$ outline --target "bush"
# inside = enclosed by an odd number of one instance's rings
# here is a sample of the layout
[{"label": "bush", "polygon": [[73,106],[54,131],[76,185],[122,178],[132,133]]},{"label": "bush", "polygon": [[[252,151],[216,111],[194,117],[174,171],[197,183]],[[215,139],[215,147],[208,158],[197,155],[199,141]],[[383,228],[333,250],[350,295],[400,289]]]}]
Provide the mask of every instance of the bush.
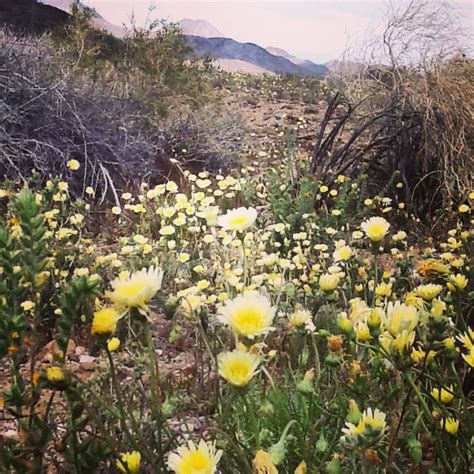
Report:
[{"label": "bush", "polygon": [[[61,176],[69,182],[72,194],[82,196],[86,188],[92,187],[98,199],[118,200],[118,189],[137,186],[143,176],[155,183],[167,179],[170,173],[181,173],[170,159],[177,157],[185,167],[188,159],[193,161],[193,166],[223,168],[239,148],[236,138],[242,135],[239,119],[221,108],[204,86],[206,79],[195,67],[184,64],[185,49],[178,33],[174,28],[163,27],[158,35],[148,38],[138,31],[126,40],[118,40],[95,30],[81,26],[86,19],[80,17],[58,41],[48,37],[16,36],[4,31],[0,32],[0,62],[3,72],[0,78],[0,107],[4,119],[0,125],[1,160],[0,173],[7,177],[25,179],[35,171],[43,182],[50,176]],[[80,163],[80,171],[72,174],[67,165],[72,159]],[[209,115],[218,117],[209,129]],[[173,115],[164,121],[163,115],[168,115],[171,106]],[[176,59],[171,59],[172,53],[176,48]],[[189,155],[181,150],[192,150]],[[177,144],[180,153],[174,153]]]},{"label": "bush", "polygon": [[[334,179],[339,173],[355,177],[363,168],[370,179],[373,191],[388,187],[392,198],[404,201],[416,215],[433,223],[443,211],[457,206],[473,188],[473,174],[465,171],[474,169],[473,148],[474,132],[471,117],[474,92],[473,88],[474,62],[463,53],[465,37],[459,34],[449,12],[430,2],[410,2],[398,11],[391,12],[381,39],[375,46],[370,45],[358,73],[348,77],[339,94],[330,101],[317,141],[312,166],[313,171],[323,180]],[[392,183],[402,181],[403,187],[396,188]]]}]

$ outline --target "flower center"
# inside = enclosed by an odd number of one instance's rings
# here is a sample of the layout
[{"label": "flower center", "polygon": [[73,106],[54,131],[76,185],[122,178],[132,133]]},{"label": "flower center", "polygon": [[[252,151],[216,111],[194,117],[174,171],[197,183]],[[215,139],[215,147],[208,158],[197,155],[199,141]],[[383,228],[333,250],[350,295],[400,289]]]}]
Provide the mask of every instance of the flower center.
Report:
[{"label": "flower center", "polygon": [[245,216],[235,216],[230,219],[230,224],[233,225],[241,225],[246,223],[247,221],[247,217]]},{"label": "flower center", "polygon": [[240,311],[236,316],[236,322],[239,327],[246,332],[251,332],[257,330],[261,328],[263,324],[261,312],[255,309],[249,308],[245,308]]},{"label": "flower center", "polygon": [[131,281],[131,282],[124,283],[119,290],[119,294],[123,295],[125,297],[131,297],[135,296],[140,293],[144,290],[144,286],[143,282],[135,282]]},{"label": "flower center", "polygon": [[185,465],[185,471],[183,472],[190,473],[205,473],[210,472],[210,461],[203,453],[199,451],[194,452],[189,454],[189,456],[186,460]]},{"label": "flower center", "polygon": [[239,380],[243,380],[247,378],[249,372],[249,368],[247,364],[240,362],[242,361],[237,361],[232,365],[231,370],[232,375],[234,379]]}]

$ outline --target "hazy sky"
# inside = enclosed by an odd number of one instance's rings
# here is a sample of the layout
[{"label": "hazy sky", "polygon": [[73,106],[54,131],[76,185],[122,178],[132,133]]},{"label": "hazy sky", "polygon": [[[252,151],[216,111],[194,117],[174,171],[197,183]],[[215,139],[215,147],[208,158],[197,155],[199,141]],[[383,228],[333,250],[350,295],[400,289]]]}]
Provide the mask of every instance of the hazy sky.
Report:
[{"label": "hazy sky", "polygon": [[[215,0],[206,2],[194,0],[181,1],[137,0],[86,0],[85,3],[95,7],[100,14],[112,23],[120,25],[127,21],[133,10],[139,24],[145,20],[150,2],[157,7],[154,14],[159,17],[177,21],[183,18],[202,19],[209,21],[226,36],[245,42],[253,42],[265,47],[270,46],[280,47],[299,57],[321,63],[340,56],[349,40],[359,38],[381,21],[386,8],[385,0],[347,0],[263,1],[254,2],[242,0],[238,1]],[[470,27],[474,27],[473,11],[473,0],[451,0],[459,7],[466,24]],[[405,0],[394,0],[399,3]]]}]

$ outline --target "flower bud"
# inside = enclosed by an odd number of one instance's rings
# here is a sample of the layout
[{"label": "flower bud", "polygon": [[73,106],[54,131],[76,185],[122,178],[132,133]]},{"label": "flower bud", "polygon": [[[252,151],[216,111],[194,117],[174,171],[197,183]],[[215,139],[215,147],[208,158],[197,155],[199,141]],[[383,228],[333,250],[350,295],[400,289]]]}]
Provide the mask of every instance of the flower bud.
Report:
[{"label": "flower bud", "polygon": [[313,368],[306,372],[304,377],[302,381],[297,384],[297,390],[304,394],[308,395],[313,393],[313,391],[314,387],[313,387],[315,375],[315,369]]},{"label": "flower bud", "polygon": [[381,323],[381,314],[379,313],[384,312],[379,308],[373,308],[370,313],[367,321],[369,328],[374,329],[379,328]]},{"label": "flower bud", "polygon": [[340,474],[342,473],[341,464],[340,460],[339,455],[335,454],[331,461],[327,463],[326,468],[326,470],[327,474]]},{"label": "flower bud", "polygon": [[355,400],[351,399],[350,401],[349,399],[349,410],[346,419],[348,422],[356,425],[358,424],[361,418],[361,413],[357,403]]},{"label": "flower bud", "polygon": [[273,405],[268,399],[264,399],[261,403],[258,412],[263,416],[269,416],[273,415],[275,410]]},{"label": "flower bud", "polygon": [[322,432],[317,442],[315,447],[317,452],[322,454],[326,452],[328,448],[329,445],[323,433]]},{"label": "flower bud", "polygon": [[408,440],[407,442],[409,453],[410,458],[413,463],[417,464],[421,462],[422,460],[422,449],[420,441],[413,435],[411,435]]}]

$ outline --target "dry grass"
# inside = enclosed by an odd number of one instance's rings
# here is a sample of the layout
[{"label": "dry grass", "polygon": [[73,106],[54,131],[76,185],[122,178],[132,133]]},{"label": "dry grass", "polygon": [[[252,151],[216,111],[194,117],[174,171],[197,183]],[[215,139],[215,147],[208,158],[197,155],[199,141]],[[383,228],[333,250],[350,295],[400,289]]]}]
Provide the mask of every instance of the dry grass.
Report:
[{"label": "dry grass", "polygon": [[[410,2],[403,11],[392,11],[378,46],[371,45],[366,52],[365,67],[345,79],[343,93],[330,105],[315,151],[312,170],[328,179],[344,172],[353,176],[366,171],[373,185],[373,191],[386,189],[393,197],[411,205],[411,209],[420,217],[434,216],[440,210],[461,202],[474,187],[474,174],[473,150],[474,134],[472,112],[474,105],[474,62],[463,54],[463,36],[456,29],[456,23],[445,11],[424,1]],[[394,187],[397,181],[403,181],[403,188]]]}]

